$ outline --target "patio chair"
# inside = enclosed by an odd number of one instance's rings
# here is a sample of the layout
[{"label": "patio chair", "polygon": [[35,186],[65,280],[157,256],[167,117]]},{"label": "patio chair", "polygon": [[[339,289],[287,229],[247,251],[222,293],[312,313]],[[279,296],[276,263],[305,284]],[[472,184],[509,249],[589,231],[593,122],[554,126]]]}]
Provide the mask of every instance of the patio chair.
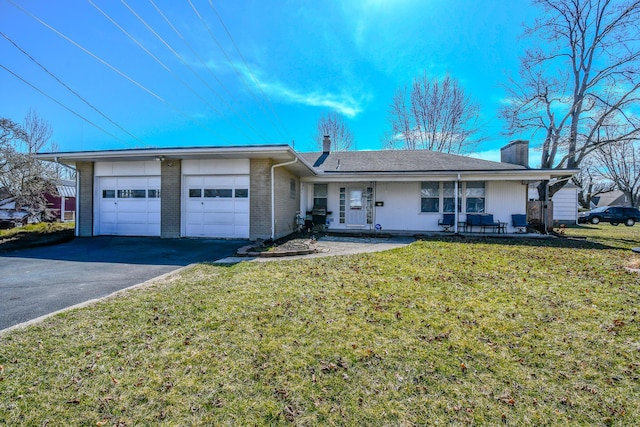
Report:
[{"label": "patio chair", "polygon": [[480,214],[481,224],[481,230],[482,232],[486,231],[487,228],[492,228],[494,232],[500,230],[500,223],[499,221],[495,221],[494,218],[493,214],[482,214],[481,216]]},{"label": "patio chair", "polygon": [[479,214],[473,214],[469,213],[468,215],[467,213],[465,228],[465,232],[468,231],[473,232],[473,227],[475,226],[482,227],[481,220],[481,215]]},{"label": "patio chair", "polygon": [[525,214],[513,214],[512,217],[512,226],[515,228],[519,228],[518,233],[525,233],[527,228],[530,226],[527,222],[527,219]]},{"label": "patio chair", "polygon": [[444,213],[442,219],[438,220],[438,225],[444,228],[444,231],[450,231],[450,229],[454,226],[455,220],[455,214],[448,214]]}]

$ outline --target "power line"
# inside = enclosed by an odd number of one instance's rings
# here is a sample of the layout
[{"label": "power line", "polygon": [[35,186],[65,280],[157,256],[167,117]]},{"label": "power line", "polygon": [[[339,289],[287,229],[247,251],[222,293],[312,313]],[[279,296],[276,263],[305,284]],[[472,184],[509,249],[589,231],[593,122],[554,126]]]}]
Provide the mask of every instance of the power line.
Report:
[{"label": "power line", "polygon": [[[189,90],[219,115],[224,118],[224,115],[204,98],[191,86],[157,58],[136,39],[104,12],[100,9],[90,0],[88,0],[92,5],[102,13],[122,31],[148,54],[159,63]],[[132,8],[123,0],[121,1],[129,11],[157,38],[191,71],[193,75],[209,88],[213,93],[217,95],[219,99],[230,107],[223,98],[219,96],[215,90],[209,86],[207,82],[200,77],[197,73],[184,59],[178,52],[174,49]],[[252,142],[252,138],[246,134],[244,130],[239,128],[229,120],[224,119],[233,127],[248,138]],[[247,125],[255,132],[251,124],[245,123]]]},{"label": "power line", "polygon": [[43,95],[81,119],[98,129],[107,135],[121,142],[126,143],[126,142],[102,128],[83,116],[73,110],[54,98],[35,86],[6,67],[0,63],[0,68],[5,70],[29,86]]},{"label": "power line", "polygon": [[14,0],[8,0],[12,5],[58,35],[77,47],[115,72],[128,80],[151,95],[158,100],[164,103],[197,125],[206,130],[215,136],[229,143],[232,143],[206,126],[180,109],[176,107],[155,93],[107,62],[54,28],[49,25],[30,12],[15,3]]},{"label": "power line", "polygon": [[8,41],[12,44],[21,52],[64,87],[91,108],[115,126],[134,139],[142,144],[147,144],[125,129],[102,112],[84,98],[55,75],[23,49],[14,41],[7,35],[0,31],[0,35],[1,35]]},{"label": "power line", "polygon": [[209,0],[209,4],[215,13],[222,26],[248,71],[266,102],[269,108],[284,131],[287,136],[289,133],[285,126],[277,113],[274,109],[269,99],[263,90],[258,80],[254,74],[251,68],[242,54],[238,46],[232,36],[230,32],[227,28],[223,20],[212,1],[213,0]]},{"label": "power line", "polygon": [[[198,53],[188,41],[173,24],[170,20],[154,2],[153,0],[149,0],[150,3],[167,24],[183,42],[198,59],[204,68],[215,81],[219,84],[229,97],[233,99],[234,97],[228,89],[212,71],[203,58]],[[232,112],[240,117],[240,119],[265,141],[268,141],[261,132],[262,131],[253,127],[249,122],[254,122],[257,128],[258,126],[253,117],[240,106],[239,105],[240,114],[236,111],[234,107],[229,103],[214,89],[205,81],[202,81]],[[188,66],[188,62],[184,61],[182,57],[179,58]]]},{"label": "power line", "polygon": [[271,123],[274,128],[281,134],[280,136],[285,138],[285,140],[287,139],[285,135],[280,132],[282,132],[274,122],[269,114],[264,108],[261,102],[257,98],[254,93],[252,89],[247,83],[241,73],[237,68],[229,56],[226,51],[217,39],[213,33],[211,29],[197,9],[191,0],[187,0],[189,4],[203,25],[207,30],[209,34],[221,51],[225,57],[227,61],[232,67],[238,76],[253,98],[256,103],[263,112],[265,116]]},{"label": "power line", "polygon": [[[202,101],[217,114],[222,117],[222,113],[214,106],[197,92],[194,88],[181,78],[169,67],[152,53],[145,46],[129,33],[110,16],[96,5],[92,0],[88,0],[88,2],[112,23],[130,39],[161,66],[183,85],[193,94]],[[238,131],[244,134],[243,130],[237,127],[233,123],[229,123]],[[250,137],[245,134],[248,139],[252,141]]]}]

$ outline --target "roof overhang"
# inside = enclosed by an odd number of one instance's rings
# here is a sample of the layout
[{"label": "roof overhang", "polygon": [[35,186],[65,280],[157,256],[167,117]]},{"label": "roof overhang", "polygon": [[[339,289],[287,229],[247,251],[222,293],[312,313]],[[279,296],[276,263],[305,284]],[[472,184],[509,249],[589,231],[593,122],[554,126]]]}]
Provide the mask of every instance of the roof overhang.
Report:
[{"label": "roof overhang", "polygon": [[70,165],[82,162],[147,161],[171,159],[187,160],[204,159],[238,159],[242,158],[261,159],[271,159],[277,164],[298,160],[287,167],[301,176],[308,176],[313,174],[313,168],[296,153],[289,145],[276,145],[230,146],[210,147],[162,148],[150,148],[111,150],[41,153],[35,155],[37,159]]},{"label": "roof overhang", "polygon": [[354,172],[348,173],[326,172],[302,178],[305,182],[339,182],[374,181],[404,181],[437,180],[441,181],[472,180],[482,180],[486,181],[499,180],[519,180],[526,184],[530,181],[536,181],[568,178],[579,172],[578,170],[536,169],[516,169],[512,170],[493,170],[445,171],[377,172]]}]

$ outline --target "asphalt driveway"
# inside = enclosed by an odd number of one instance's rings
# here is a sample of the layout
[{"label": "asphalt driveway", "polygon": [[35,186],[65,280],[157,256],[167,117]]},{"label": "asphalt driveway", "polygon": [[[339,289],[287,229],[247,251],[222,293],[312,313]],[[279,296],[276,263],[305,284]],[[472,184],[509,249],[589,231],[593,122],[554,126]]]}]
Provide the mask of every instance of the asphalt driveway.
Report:
[{"label": "asphalt driveway", "polygon": [[50,246],[27,249],[0,254],[0,330],[89,300],[106,296],[116,291],[138,284],[195,262],[212,261],[234,254],[247,241],[235,240],[188,239],[171,239],[124,237],[96,237],[92,238],[78,238],[66,243]]}]

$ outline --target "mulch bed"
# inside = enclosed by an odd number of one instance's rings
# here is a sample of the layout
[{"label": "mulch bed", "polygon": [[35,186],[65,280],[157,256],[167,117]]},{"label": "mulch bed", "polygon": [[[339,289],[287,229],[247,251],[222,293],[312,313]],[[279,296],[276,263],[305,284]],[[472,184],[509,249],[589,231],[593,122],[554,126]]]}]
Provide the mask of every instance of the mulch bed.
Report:
[{"label": "mulch bed", "polygon": [[237,256],[258,257],[280,257],[300,255],[304,255],[319,252],[315,246],[317,240],[309,238],[292,238],[277,242],[255,244],[241,248],[237,252]]}]

